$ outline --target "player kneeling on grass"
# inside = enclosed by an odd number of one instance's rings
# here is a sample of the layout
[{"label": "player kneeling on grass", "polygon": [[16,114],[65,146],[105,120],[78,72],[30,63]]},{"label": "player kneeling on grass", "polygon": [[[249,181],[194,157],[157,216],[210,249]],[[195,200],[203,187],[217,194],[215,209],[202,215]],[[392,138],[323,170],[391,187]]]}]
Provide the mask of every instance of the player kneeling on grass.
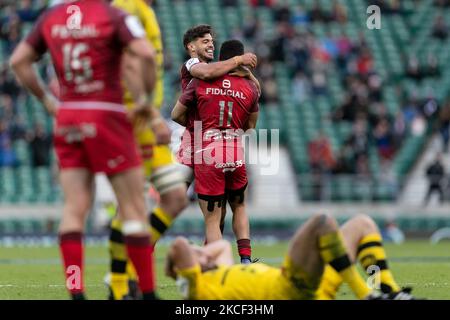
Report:
[{"label": "player kneeling on grass", "polygon": [[[368,216],[360,215],[350,220],[339,229],[336,220],[326,214],[317,214],[310,218],[305,224],[301,226],[290,241],[288,252],[281,268],[258,263],[248,265],[234,264],[230,244],[223,239],[201,247],[190,244],[186,238],[180,237],[173,242],[167,255],[165,271],[168,276],[176,279],[185,298],[199,300],[215,299],[220,300],[274,300],[305,299],[333,299],[341,283],[346,282],[358,299],[414,300],[410,293],[410,288],[400,289],[387,266],[386,255],[382,246],[380,234],[375,224]],[[380,292],[370,289],[357,270],[353,262],[357,257],[365,269],[369,265],[379,266],[380,271]]]}]

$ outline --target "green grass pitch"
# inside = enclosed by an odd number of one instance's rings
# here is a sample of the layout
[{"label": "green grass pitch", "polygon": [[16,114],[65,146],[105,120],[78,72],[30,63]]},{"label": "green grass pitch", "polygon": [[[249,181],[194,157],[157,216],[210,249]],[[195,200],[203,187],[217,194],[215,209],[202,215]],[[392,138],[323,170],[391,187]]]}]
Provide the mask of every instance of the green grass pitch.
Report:
[{"label": "green grass pitch", "polygon": [[[59,252],[57,247],[19,247],[0,247],[0,299],[69,299],[64,287],[63,274],[59,259]],[[415,296],[431,299],[450,299],[450,242],[444,242],[434,245],[424,241],[410,241],[401,245],[386,244],[386,248],[391,268],[397,281],[401,286],[413,286]],[[88,246],[86,252],[86,264],[85,277],[86,292],[89,299],[107,299],[107,290],[103,283],[103,278],[107,271],[108,259],[106,246]],[[167,245],[162,244],[157,247],[156,254],[158,292],[161,299],[181,299],[174,281],[164,276],[163,271],[164,257],[167,249]],[[277,265],[281,263],[283,256],[280,252],[286,252],[287,242],[281,242],[274,244],[261,243],[255,242],[253,246],[253,256],[268,264]],[[338,299],[354,299],[348,288],[344,286],[339,293]]]}]

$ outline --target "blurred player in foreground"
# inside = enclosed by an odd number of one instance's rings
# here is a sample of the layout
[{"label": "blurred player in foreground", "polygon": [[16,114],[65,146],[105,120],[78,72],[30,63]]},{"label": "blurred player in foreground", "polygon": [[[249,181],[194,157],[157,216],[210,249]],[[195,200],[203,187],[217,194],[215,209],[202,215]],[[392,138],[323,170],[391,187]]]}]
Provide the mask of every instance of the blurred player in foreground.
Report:
[{"label": "blurred player in foreground", "polygon": [[[196,114],[197,123],[201,123],[201,132],[195,133],[201,137],[194,149],[194,162],[195,190],[198,194],[200,207],[204,215],[206,240],[207,244],[222,238],[220,226],[222,210],[228,200],[233,212],[233,228],[237,241],[242,263],[251,263],[250,233],[248,217],[245,209],[244,194],[248,183],[245,164],[244,153],[241,140],[245,130],[255,128],[258,115],[258,105],[259,93],[255,84],[246,78],[227,75],[208,81],[192,79],[172,111],[172,119],[180,124],[185,126],[187,122],[187,114],[189,109],[196,109],[188,112]],[[241,55],[245,52],[243,44],[239,40],[230,40],[223,43],[220,50],[219,60],[224,61]]]},{"label": "blurred player in foreground", "polygon": [[[49,113],[56,117],[54,142],[60,168],[60,178],[65,200],[59,232],[60,247],[67,280],[66,285],[73,299],[84,299],[83,272],[83,234],[87,215],[91,208],[93,200],[93,179],[96,172],[104,172],[109,178],[121,209],[119,217],[122,222],[126,250],[138,273],[140,289],[145,300],[154,298],[154,281],[152,251],[146,216],[146,206],[142,191],[144,187],[144,176],[141,167],[141,160],[133,134],[132,126],[123,103],[123,93],[120,81],[121,55],[125,51],[140,58],[148,73],[135,69],[135,78],[145,84],[145,95],[151,94],[152,80],[155,76],[154,50],[145,37],[145,32],[137,19],[124,13],[101,0],[79,0],[54,6],[43,14],[28,37],[18,45],[11,58],[10,62],[19,80],[44,106]],[[56,101],[43,84],[32,64],[49,50],[60,86],[60,102]],[[147,103],[139,105],[130,115],[133,120],[150,118],[154,111]]]},{"label": "blurred player in foreground", "polygon": [[[394,279],[387,265],[386,254],[383,248],[381,236],[375,223],[368,216],[360,215],[350,220],[339,229],[335,220],[326,214],[316,214],[300,227],[291,240],[281,269],[260,263],[246,265],[234,264],[230,244],[223,239],[201,247],[190,244],[186,238],[178,237],[171,246],[167,255],[165,271],[168,276],[176,279],[184,298],[200,300],[214,299],[221,300],[269,300],[312,299],[333,299],[341,283],[346,282],[358,299],[414,300],[409,288],[401,289]],[[357,258],[366,271],[368,267],[377,268],[381,292],[370,288],[363,279],[354,264]]]},{"label": "blurred player in foreground", "polygon": [[[160,200],[158,204],[149,215],[150,228],[152,244],[154,245],[176,218],[188,204],[185,180],[182,170],[182,166],[178,164],[168,145],[170,141],[170,132],[164,119],[160,116],[148,123],[134,125],[135,137],[140,147],[146,178],[152,183],[159,195]],[[110,274],[108,281],[111,293],[110,298],[116,300],[131,298],[136,298],[136,274],[133,267],[130,263],[125,249],[121,221],[116,217],[111,223],[110,244],[109,252],[111,257]],[[159,111],[163,102],[163,49],[160,29],[154,10],[150,7],[151,1],[137,0],[114,0],[111,4],[138,18],[145,28],[146,36],[155,49],[156,53],[156,65],[157,71],[156,76],[155,89],[149,103]],[[136,107],[132,97],[135,93],[127,91],[125,95],[125,105],[130,110]],[[123,70],[125,79],[134,78],[133,69],[127,68]],[[131,89],[129,83],[127,87]]]}]

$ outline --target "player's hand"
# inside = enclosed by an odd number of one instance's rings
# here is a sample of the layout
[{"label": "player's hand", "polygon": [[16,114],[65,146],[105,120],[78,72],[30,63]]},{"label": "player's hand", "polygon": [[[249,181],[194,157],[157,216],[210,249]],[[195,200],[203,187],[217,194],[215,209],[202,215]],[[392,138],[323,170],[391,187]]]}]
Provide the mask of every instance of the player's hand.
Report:
[{"label": "player's hand", "polygon": [[231,76],[235,76],[245,78],[249,78],[251,74],[251,71],[247,68],[249,67],[241,66],[237,68],[232,72],[230,74]]},{"label": "player's hand", "polygon": [[129,118],[132,124],[135,131],[138,132],[142,131],[146,127],[150,120],[151,116],[151,106],[136,106],[136,108],[135,108],[128,113]]},{"label": "player's hand", "polygon": [[257,64],[257,58],[255,54],[251,53],[246,53],[240,56],[240,57],[242,60],[241,66],[242,65],[246,66],[252,69],[256,68]]},{"label": "player's hand", "polygon": [[168,126],[165,120],[160,116],[156,118],[155,118],[150,121],[150,125],[153,132],[155,134],[156,140],[157,145],[165,145],[170,144],[171,140],[171,131]]},{"label": "player's hand", "polygon": [[165,275],[173,279],[176,279],[177,277],[174,267],[173,261],[171,255],[171,253],[169,253],[166,258],[165,266],[164,271]]},{"label": "player's hand", "polygon": [[51,94],[46,94],[42,100],[42,103],[46,110],[50,115],[54,117],[56,115],[58,104],[58,100]]}]

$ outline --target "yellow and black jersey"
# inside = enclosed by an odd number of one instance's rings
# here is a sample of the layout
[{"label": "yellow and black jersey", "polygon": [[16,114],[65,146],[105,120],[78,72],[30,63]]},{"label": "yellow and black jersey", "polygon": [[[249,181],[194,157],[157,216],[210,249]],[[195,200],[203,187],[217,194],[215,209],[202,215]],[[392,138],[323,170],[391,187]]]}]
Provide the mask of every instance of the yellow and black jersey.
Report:
[{"label": "yellow and black jersey", "polygon": [[[156,51],[157,77],[153,98],[153,106],[159,108],[162,106],[163,98],[163,46],[160,28],[154,10],[142,0],[115,0],[111,3],[117,7],[138,18],[144,27],[148,39]],[[131,97],[128,91],[125,95],[125,101],[128,106],[131,107]]]}]

